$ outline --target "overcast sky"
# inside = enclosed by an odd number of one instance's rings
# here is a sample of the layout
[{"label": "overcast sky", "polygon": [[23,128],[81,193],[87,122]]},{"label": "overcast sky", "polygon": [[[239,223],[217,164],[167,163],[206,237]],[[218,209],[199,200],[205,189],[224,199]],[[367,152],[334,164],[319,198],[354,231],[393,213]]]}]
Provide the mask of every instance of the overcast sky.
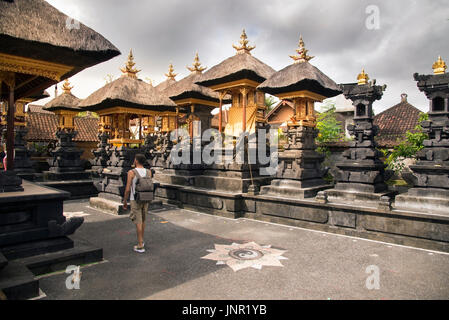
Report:
[{"label": "overcast sky", "polygon": [[[377,79],[377,84],[387,84],[387,89],[381,101],[375,104],[376,114],[400,102],[400,93],[407,93],[410,103],[426,112],[429,104],[423,93],[419,92],[413,79],[414,72],[430,74],[432,65],[440,54],[449,64],[449,0],[397,0],[393,1],[329,0],[324,1],[310,0],[196,0],[192,1],[178,0],[95,0],[47,0],[50,4],[100,33],[121,50],[121,55],[107,62],[83,71],[71,79],[74,94],[82,99],[104,85],[106,75],[111,74],[116,78],[122,73],[118,70],[125,63],[129,49],[133,49],[137,69],[142,69],[138,76],[144,80],[149,77],[157,84],[166,79],[164,75],[170,62],[174,65],[178,80],[190,73],[185,66],[191,64],[197,50],[203,65],[210,67],[235,54],[232,44],[238,43],[242,28],[245,28],[251,45],[257,45],[252,54],[278,71],[293,62],[288,56],[294,53],[301,33],[311,56],[316,56],[310,62],[338,83],[354,82],[363,66],[371,79]],[[375,9],[367,10],[369,5],[378,7],[379,17],[379,28],[375,29]],[[53,95],[53,87],[47,90]]]}]

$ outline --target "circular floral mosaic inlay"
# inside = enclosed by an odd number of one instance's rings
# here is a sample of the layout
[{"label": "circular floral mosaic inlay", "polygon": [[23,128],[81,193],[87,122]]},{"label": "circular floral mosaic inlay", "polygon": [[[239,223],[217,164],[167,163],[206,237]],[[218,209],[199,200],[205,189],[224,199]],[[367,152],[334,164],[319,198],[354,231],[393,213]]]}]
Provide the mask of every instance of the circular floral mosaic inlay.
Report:
[{"label": "circular floral mosaic inlay", "polygon": [[281,255],[287,251],[271,248],[271,245],[260,245],[254,242],[250,242],[242,244],[234,243],[230,245],[215,244],[215,249],[206,250],[210,253],[209,254],[201,258],[216,261],[216,265],[227,265],[235,271],[239,271],[248,267],[261,270],[263,266],[273,266],[282,267],[280,260],[288,259]]},{"label": "circular floral mosaic inlay", "polygon": [[236,259],[241,260],[255,260],[261,258],[263,255],[263,253],[257,250],[255,250],[250,248],[247,248],[243,249],[239,249],[231,250],[229,253],[230,256]]}]

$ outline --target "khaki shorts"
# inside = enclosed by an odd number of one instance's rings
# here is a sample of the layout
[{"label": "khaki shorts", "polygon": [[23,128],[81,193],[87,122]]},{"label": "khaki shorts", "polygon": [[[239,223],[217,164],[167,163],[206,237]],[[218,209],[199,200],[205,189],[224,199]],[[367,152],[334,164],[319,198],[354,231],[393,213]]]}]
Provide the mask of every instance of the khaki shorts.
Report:
[{"label": "khaki shorts", "polygon": [[148,212],[149,207],[149,203],[139,203],[134,200],[130,200],[131,203],[130,218],[134,223],[139,224],[145,222],[147,212]]}]

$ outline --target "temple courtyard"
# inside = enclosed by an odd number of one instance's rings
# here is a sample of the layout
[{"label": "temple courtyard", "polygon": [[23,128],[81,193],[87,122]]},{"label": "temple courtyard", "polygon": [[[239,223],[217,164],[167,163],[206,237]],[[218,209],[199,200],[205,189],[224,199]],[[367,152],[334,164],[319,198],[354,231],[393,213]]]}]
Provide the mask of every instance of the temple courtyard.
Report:
[{"label": "temple courtyard", "polygon": [[[81,266],[80,289],[67,289],[66,280],[69,275],[63,271],[40,276],[41,299],[253,299],[372,299],[379,300],[402,299],[449,299],[449,254],[309,230],[247,219],[230,219],[167,206],[150,212],[145,236],[147,252],[143,254],[134,253],[131,248],[136,242],[135,230],[127,215],[117,216],[89,207],[88,199],[64,202],[64,215],[69,216],[84,216],[85,222],[72,237],[76,243],[89,242],[103,249],[104,260],[99,263]],[[253,250],[240,252],[247,243]],[[263,257],[251,256],[252,252],[261,252]],[[376,267],[379,272],[378,280],[374,279]]]}]

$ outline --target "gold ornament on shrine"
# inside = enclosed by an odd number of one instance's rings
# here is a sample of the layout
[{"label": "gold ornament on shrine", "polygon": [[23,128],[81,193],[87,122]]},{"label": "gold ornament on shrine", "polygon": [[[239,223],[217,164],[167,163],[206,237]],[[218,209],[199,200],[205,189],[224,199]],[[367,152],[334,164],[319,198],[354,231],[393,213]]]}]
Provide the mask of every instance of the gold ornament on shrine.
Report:
[{"label": "gold ornament on shrine", "polygon": [[65,79],[64,83],[63,84],[62,89],[64,93],[71,93],[71,88],[72,90],[73,86],[70,86],[70,83],[68,79]]},{"label": "gold ornament on shrine", "polygon": [[174,74],[174,69],[173,64],[170,63],[169,66],[168,73],[165,74],[165,76],[169,79],[175,80],[175,77],[179,74],[175,73]]},{"label": "gold ornament on shrine", "polygon": [[200,63],[198,53],[196,53],[192,67],[187,66],[187,69],[193,73],[202,73],[205,69],[206,71],[207,67],[201,67],[201,61]]},{"label": "gold ornament on shrine", "polygon": [[442,60],[441,56],[439,56],[437,61],[434,63],[432,67],[434,71],[434,74],[438,75],[439,74],[444,74],[447,68],[446,62]]},{"label": "gold ornament on shrine", "polygon": [[254,46],[248,46],[249,41],[247,40],[247,36],[244,28],[241,34],[239,44],[240,42],[240,46],[234,45],[233,44],[233,48],[237,50],[237,54],[240,54],[245,53],[250,54],[250,50],[251,51],[256,47]]},{"label": "gold ornament on shrine", "polygon": [[131,49],[129,54],[128,57],[127,63],[126,63],[125,67],[120,69],[122,71],[124,76],[128,76],[132,78],[137,78],[137,73],[141,71],[134,68],[135,64],[133,54]]},{"label": "gold ornament on shrine", "polygon": [[357,79],[358,85],[364,85],[368,84],[369,78],[368,74],[366,74],[364,69],[362,69],[362,72],[358,75]]},{"label": "gold ornament on shrine", "polygon": [[314,56],[310,56],[308,55],[308,51],[305,47],[304,40],[303,42],[302,36],[300,36],[299,45],[298,43],[298,48],[296,49],[297,55],[290,55],[290,56],[294,61],[294,63],[300,63],[308,61],[314,58]]}]

